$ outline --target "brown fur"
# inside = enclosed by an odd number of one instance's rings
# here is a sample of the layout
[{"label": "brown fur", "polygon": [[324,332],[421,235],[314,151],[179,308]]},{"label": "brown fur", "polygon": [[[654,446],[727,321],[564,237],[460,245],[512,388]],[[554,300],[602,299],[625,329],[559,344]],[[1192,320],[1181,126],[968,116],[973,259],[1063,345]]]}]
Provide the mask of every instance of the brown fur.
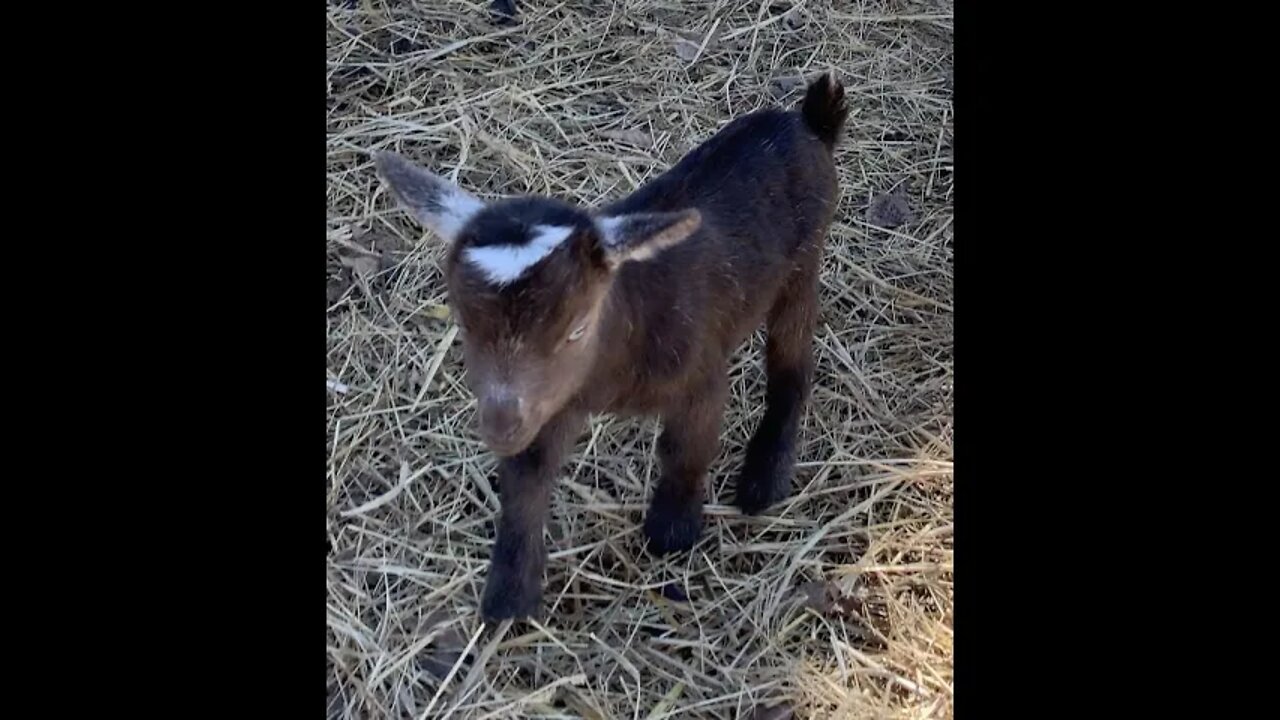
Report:
[{"label": "brown fur", "polygon": [[[763,111],[736,120],[682,159],[674,168],[619,202],[593,214],[544,198],[520,198],[489,205],[459,229],[445,267],[451,301],[463,326],[468,382],[478,397],[481,436],[501,458],[499,476],[502,509],[482,611],[490,619],[528,616],[538,611],[545,554],[542,531],[555,477],[566,452],[590,412],[660,415],[664,424],[658,448],[662,471],[643,528],[655,552],[687,550],[699,538],[706,471],[718,451],[730,355],[762,321],[768,328],[766,412],[750,442],[738,481],[736,502],[747,512],[758,512],[788,494],[793,469],[796,436],[812,378],[811,341],[817,310],[817,278],[824,239],[835,206],[837,183],[831,152],[846,114],[840,84],[824,76],[810,86],[801,112]],[[498,286],[465,257],[469,248],[526,246],[538,226],[572,227],[571,236],[516,279]],[[400,198],[423,198],[410,209],[430,224],[439,193],[457,191],[435,177],[390,158],[379,158],[379,170]]]}]

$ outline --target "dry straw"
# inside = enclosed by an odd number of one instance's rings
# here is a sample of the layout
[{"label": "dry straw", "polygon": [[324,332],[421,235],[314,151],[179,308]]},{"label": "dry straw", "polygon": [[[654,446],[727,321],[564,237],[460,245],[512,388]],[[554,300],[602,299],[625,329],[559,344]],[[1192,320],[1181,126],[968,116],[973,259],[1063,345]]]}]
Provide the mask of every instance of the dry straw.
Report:
[{"label": "dry straw", "polygon": [[[753,0],[749,2],[521,2],[517,25],[493,24],[485,2],[347,0],[328,5],[327,95],[328,298],[327,658],[328,715],[335,718],[711,718],[762,717],[946,718],[952,715],[952,147],[950,3]],[[793,497],[760,518],[742,517],[727,502],[744,443],[762,413],[761,335],[735,356],[723,451],[712,469],[705,536],[693,552],[660,561],[645,554],[638,525],[655,477],[656,423],[596,417],[563,471],[550,524],[545,620],[537,624],[483,626],[476,613],[498,499],[489,481],[495,464],[471,431],[474,402],[464,386],[456,329],[447,315],[436,242],[398,210],[375,180],[370,152],[397,149],[487,197],[538,192],[590,205],[625,194],[666,168],[732,118],[773,103],[795,104],[805,78],[837,68],[854,111],[838,155],[843,195],[822,270],[822,311],[815,344],[818,372]]]}]

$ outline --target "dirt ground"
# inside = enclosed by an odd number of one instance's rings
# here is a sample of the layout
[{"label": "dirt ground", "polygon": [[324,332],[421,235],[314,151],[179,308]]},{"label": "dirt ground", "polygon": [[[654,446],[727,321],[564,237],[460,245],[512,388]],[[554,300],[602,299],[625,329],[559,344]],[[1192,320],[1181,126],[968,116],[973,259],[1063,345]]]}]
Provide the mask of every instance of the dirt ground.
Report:
[{"label": "dirt ground", "polygon": [[[844,2],[829,0],[521,2],[515,24],[494,23],[485,0],[344,0],[327,8],[327,458],[327,665],[329,718],[786,718],[947,718],[952,716],[952,10],[950,2]],[[727,501],[744,446],[763,410],[762,332],[735,355],[722,452],[711,470],[705,535],[693,551],[659,561],[645,553],[639,525],[656,475],[657,422],[595,417],[563,470],[552,511],[543,623],[484,626],[477,612],[498,502],[490,481],[496,464],[472,431],[473,407],[438,265],[441,244],[396,208],[373,174],[371,150],[395,149],[487,197],[538,192],[593,207],[624,194],[661,172],[731,119],[767,105],[798,103],[805,80],[833,67],[843,79],[852,113],[837,155],[843,194],[824,260],[813,399],[805,421],[794,495],[759,518],[743,517]]]}]

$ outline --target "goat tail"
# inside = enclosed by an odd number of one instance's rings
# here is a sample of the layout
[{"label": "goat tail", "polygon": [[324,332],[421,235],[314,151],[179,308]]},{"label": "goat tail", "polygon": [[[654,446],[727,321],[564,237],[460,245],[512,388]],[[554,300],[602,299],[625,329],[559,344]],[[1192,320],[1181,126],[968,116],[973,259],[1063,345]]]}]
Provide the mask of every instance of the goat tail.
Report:
[{"label": "goat tail", "polygon": [[833,73],[825,73],[809,85],[801,109],[801,113],[806,123],[830,150],[834,148],[849,112],[845,102],[845,90]]}]

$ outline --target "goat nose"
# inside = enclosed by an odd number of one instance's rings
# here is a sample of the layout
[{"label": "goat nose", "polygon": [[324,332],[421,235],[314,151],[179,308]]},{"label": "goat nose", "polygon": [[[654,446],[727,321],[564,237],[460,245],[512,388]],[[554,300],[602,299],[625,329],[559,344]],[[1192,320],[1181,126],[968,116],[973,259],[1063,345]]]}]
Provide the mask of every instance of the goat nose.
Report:
[{"label": "goat nose", "polygon": [[512,395],[504,395],[487,400],[482,407],[480,413],[481,424],[486,433],[497,439],[507,439],[517,431],[521,425],[523,404],[519,397]]}]

